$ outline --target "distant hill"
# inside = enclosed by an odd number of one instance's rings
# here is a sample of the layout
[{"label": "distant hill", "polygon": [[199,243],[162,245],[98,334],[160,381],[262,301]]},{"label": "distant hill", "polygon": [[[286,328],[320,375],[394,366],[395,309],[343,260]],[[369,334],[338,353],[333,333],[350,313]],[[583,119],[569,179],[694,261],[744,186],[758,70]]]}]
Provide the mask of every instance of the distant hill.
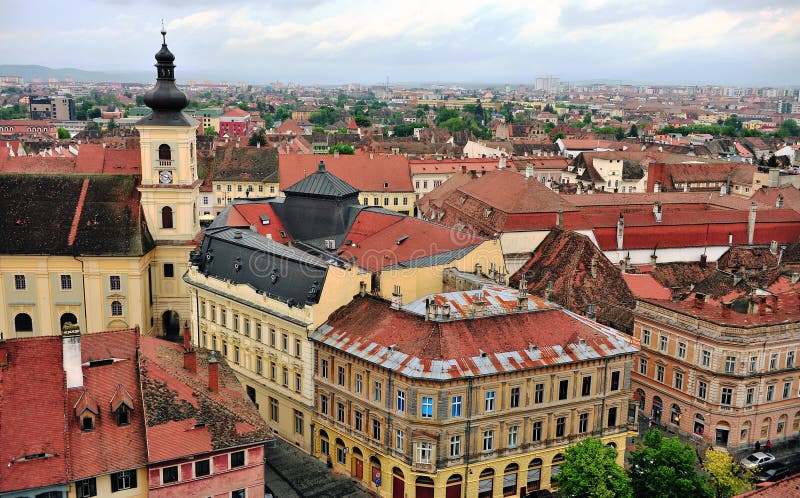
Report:
[{"label": "distant hill", "polygon": [[41,79],[45,81],[51,78],[55,78],[59,80],[70,78],[77,82],[149,82],[153,79],[153,75],[148,73],[112,73],[93,71],[89,71],[73,68],[63,68],[55,69],[44,66],[36,65],[0,65],[0,76],[21,76],[26,84],[35,79]]}]

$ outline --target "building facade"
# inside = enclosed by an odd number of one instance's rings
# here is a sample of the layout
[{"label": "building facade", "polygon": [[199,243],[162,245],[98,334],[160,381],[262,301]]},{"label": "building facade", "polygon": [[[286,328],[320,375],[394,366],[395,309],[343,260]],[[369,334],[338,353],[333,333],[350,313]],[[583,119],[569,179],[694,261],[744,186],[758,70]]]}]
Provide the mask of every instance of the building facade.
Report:
[{"label": "building facade", "polygon": [[313,455],[330,463],[334,470],[351,476],[380,497],[472,497],[515,496],[541,489],[557,489],[557,476],[566,446],[588,436],[620,449],[617,460],[622,465],[626,438],[632,435],[629,421],[630,371],[637,346],[629,336],[572,314],[555,305],[505,287],[491,285],[480,290],[432,295],[402,306],[371,297],[357,298],[311,335],[315,345],[316,424]]}]

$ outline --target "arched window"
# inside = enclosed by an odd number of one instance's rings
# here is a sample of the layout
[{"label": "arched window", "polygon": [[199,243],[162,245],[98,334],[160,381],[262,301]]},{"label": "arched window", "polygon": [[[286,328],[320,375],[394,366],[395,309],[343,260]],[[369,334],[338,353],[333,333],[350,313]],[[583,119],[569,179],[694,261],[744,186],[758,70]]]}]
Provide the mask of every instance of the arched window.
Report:
[{"label": "arched window", "polygon": [[480,473],[478,491],[478,498],[491,498],[493,495],[493,484],[494,470],[491,468],[486,468]]},{"label": "arched window", "polygon": [[503,478],[503,496],[512,496],[516,495],[517,487],[517,476],[519,468],[518,464],[512,463],[505,467]]},{"label": "arched window", "polygon": [[698,412],[695,416],[694,422],[693,433],[702,436],[704,432],[704,417]]},{"label": "arched window", "polygon": [[63,314],[60,318],[60,326],[62,331],[65,325],[69,324],[73,325],[77,325],[78,321],[76,316],[72,313],[67,312]]},{"label": "arched window", "polygon": [[640,411],[644,411],[646,398],[645,392],[641,389],[637,389],[635,394],[635,398],[638,399],[638,403],[639,409]]},{"label": "arched window", "polygon": [[114,300],[116,301],[112,301],[111,306],[111,312],[112,316],[122,316],[123,312],[122,304],[118,301]]},{"label": "arched window", "polygon": [[159,160],[171,160],[171,149],[169,145],[165,144],[161,144],[158,149],[159,153]]},{"label": "arched window", "polygon": [[662,411],[662,406],[663,406],[661,398],[657,396],[654,396],[652,404],[652,418],[655,423],[660,423]]},{"label": "arched window", "polygon": [[16,315],[14,320],[15,324],[15,331],[19,333],[20,332],[33,332],[33,327],[32,320],[31,316],[26,313],[20,313]]},{"label": "arched window", "polygon": [[785,428],[788,417],[785,413],[779,417],[777,424],[777,434],[779,435],[783,435],[785,431]]},{"label": "arched window", "polygon": [[551,464],[551,480],[550,487],[553,489],[557,489],[559,484],[558,482],[558,478],[561,472],[561,466],[565,460],[564,456],[562,454],[558,454],[553,457]]},{"label": "arched window", "polygon": [[760,433],[760,437],[763,438],[769,438],[770,436],[771,422],[771,418],[767,416],[762,422]]},{"label": "arched window", "polygon": [[534,458],[528,465],[527,480],[527,488],[526,486],[528,492],[540,489],[541,476],[542,460],[538,458]]},{"label": "arched window", "polygon": [[420,476],[416,478],[415,486],[416,498],[434,498],[434,483],[433,479],[427,476]]},{"label": "arched window", "polygon": [[793,421],[792,432],[796,432],[800,431],[800,411],[798,411],[795,415]]},{"label": "arched window", "polygon": [[671,412],[670,421],[672,424],[679,425],[680,424],[681,414],[681,410],[679,405],[673,403],[671,408]]},{"label": "arched window", "polygon": [[164,206],[161,212],[162,224],[162,228],[169,229],[173,228],[173,213],[172,208],[168,206]]}]

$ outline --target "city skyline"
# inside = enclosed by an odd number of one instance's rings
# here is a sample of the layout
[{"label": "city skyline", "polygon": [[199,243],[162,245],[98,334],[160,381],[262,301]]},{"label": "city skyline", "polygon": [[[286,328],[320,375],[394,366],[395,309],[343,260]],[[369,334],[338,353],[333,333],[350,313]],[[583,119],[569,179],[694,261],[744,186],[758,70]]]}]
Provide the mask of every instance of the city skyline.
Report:
[{"label": "city skyline", "polygon": [[[707,1],[681,5],[660,1],[644,5],[612,0],[585,2],[504,2],[501,8],[481,1],[396,4],[382,1],[363,4],[346,0],[303,0],[287,5],[236,0],[225,10],[212,2],[173,0],[161,6],[149,0],[125,4],[117,0],[78,2],[73,9],[58,16],[25,16],[22,2],[12,0],[0,25],[0,42],[15,49],[0,56],[0,64],[36,64],[57,68],[70,67],[103,72],[150,73],[151,67],[137,63],[152,57],[162,16],[168,31],[167,41],[178,58],[177,79],[204,79],[261,84],[276,81],[325,84],[402,82],[533,83],[537,77],[556,76],[565,81],[616,81],[649,84],[713,84],[743,86],[790,86],[798,83],[783,67],[800,55],[800,35],[791,29],[800,22],[800,12],[791,9],[791,2],[752,3]],[[48,0],[40,4],[41,10],[57,12],[64,7]]]}]

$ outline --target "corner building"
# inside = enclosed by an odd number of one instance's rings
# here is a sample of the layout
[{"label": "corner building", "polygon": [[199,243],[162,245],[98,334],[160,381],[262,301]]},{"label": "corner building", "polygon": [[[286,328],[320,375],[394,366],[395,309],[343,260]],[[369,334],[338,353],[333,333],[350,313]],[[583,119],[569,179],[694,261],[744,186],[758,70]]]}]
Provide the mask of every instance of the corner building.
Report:
[{"label": "corner building", "polygon": [[557,489],[556,479],[567,446],[591,435],[620,450],[616,460],[622,465],[626,438],[634,435],[630,406],[630,371],[638,345],[635,339],[521,291],[490,284],[481,289],[429,295],[401,307],[371,296],[357,297],[309,336],[315,345],[316,429],[313,454],[339,471],[357,479],[378,496],[432,498],[519,496],[540,489]]}]

